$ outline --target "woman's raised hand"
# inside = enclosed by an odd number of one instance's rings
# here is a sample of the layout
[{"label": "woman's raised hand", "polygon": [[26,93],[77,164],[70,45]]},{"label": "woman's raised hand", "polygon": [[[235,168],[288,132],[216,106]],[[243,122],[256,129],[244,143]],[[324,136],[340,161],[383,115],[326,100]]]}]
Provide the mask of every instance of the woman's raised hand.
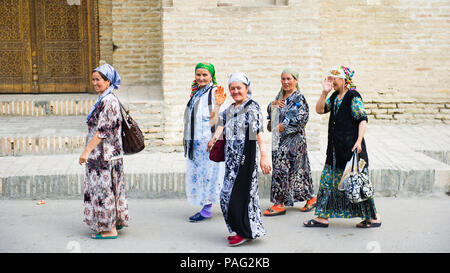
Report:
[{"label": "woman's raised hand", "polygon": [[323,87],[323,91],[328,93],[332,90],[333,86],[333,77],[329,76],[324,80]]},{"label": "woman's raised hand", "polygon": [[224,92],[224,88],[222,86],[218,86],[218,87],[215,91],[215,97],[216,105],[222,105],[224,102],[226,98],[226,93]]}]

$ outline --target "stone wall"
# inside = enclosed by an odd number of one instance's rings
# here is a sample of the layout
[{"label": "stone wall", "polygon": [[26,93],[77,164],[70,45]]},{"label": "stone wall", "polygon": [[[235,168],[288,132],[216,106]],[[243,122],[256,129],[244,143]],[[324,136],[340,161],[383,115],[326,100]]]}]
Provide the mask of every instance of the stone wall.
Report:
[{"label": "stone wall", "polygon": [[161,65],[162,43],[161,20],[161,0],[130,0],[126,1],[112,0],[99,0],[100,40],[100,62],[107,62],[113,65],[119,71],[125,85],[130,86],[139,86],[160,84],[161,80]]},{"label": "stone wall", "polygon": [[[101,59],[107,61],[111,59],[129,85],[143,85],[160,81],[163,91],[162,125],[165,145],[179,146],[181,142],[182,118],[185,105],[189,97],[189,86],[194,76],[194,66],[200,61],[214,63],[219,84],[225,86],[230,73],[240,70],[247,73],[253,83],[254,97],[264,110],[280,88],[279,75],[283,68],[292,67],[300,71],[300,85],[309,103],[311,115],[307,130],[309,147],[313,149],[324,145],[327,115],[320,116],[315,113],[315,104],[321,90],[321,84],[329,68],[334,65],[346,65],[355,70],[354,81],[366,104],[370,123],[449,123],[450,90],[446,85],[449,79],[450,59],[448,54],[450,47],[450,2],[441,0],[345,0],[341,1],[323,0],[319,1],[311,0],[151,0],[99,0],[100,19]],[[113,43],[117,49],[112,53]],[[232,103],[230,97],[225,104]],[[109,22],[110,13],[113,19]]]},{"label": "stone wall", "polygon": [[448,107],[450,100],[450,91],[447,85],[450,73],[449,43],[450,39],[450,2],[435,0],[347,0],[341,1],[323,0],[321,11],[322,24],[321,28],[322,50],[322,73],[326,72],[333,65],[344,64],[355,70],[354,81],[364,99],[370,120],[380,123],[449,123],[450,117]]},{"label": "stone wall", "polygon": [[[162,82],[164,95],[165,117],[165,142],[169,145],[180,145],[182,137],[183,112],[190,93],[190,84],[194,77],[194,67],[199,62],[212,62],[215,66],[219,85],[226,86],[229,74],[236,71],[246,72],[252,83],[253,97],[260,105],[264,114],[268,104],[276,95],[280,88],[280,75],[282,70],[288,66],[300,70],[300,85],[310,104],[311,114],[309,135],[314,136],[314,121],[319,118],[312,112],[315,90],[320,90],[320,83],[316,80],[321,77],[320,26],[320,5],[315,1],[289,1],[290,5],[234,6],[217,6],[217,1],[175,1],[163,8],[163,78]],[[226,106],[232,102],[231,98],[227,98]],[[310,146],[314,147],[312,137]]]},{"label": "stone wall", "polygon": [[238,70],[246,71],[253,82],[255,91],[254,97],[264,108],[279,88],[278,74],[285,67],[291,66],[299,70],[301,75],[301,88],[308,100],[311,112],[311,119],[307,127],[308,140],[314,147],[323,146],[327,115],[319,117],[315,114],[314,107],[321,89],[321,82],[332,65],[347,65],[356,71],[354,80],[365,101],[371,123],[449,123],[450,117],[448,110],[450,91],[445,86],[450,74],[450,59],[448,53],[450,36],[449,30],[450,3],[446,1],[364,0],[324,1],[238,1],[228,0],[212,1],[173,1],[163,9],[164,54],[163,61],[163,84],[166,109],[166,144],[179,144],[183,102],[178,101],[189,92],[189,84],[193,77],[193,68],[198,61],[208,61],[214,63],[217,69],[219,83],[224,84],[229,73]]},{"label": "stone wall", "polygon": [[386,98],[380,97],[380,98],[367,101],[364,104],[369,118],[369,122],[397,124],[401,123],[418,124],[450,124],[450,105],[449,100],[425,99],[419,102],[413,99],[403,98]]}]

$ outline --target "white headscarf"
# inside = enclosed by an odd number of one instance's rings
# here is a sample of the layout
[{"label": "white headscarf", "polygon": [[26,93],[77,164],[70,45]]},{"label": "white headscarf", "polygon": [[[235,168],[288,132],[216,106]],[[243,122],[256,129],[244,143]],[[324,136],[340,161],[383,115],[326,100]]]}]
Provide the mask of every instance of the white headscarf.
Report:
[{"label": "white headscarf", "polygon": [[236,72],[232,74],[231,75],[228,82],[228,86],[233,82],[241,82],[245,84],[248,88],[248,92],[247,97],[249,97],[250,98],[252,93],[251,90],[251,83],[246,74],[242,72]]},{"label": "white headscarf", "polygon": [[346,75],[344,71],[340,66],[335,66],[337,67],[333,67],[329,70],[328,75],[329,76],[336,78],[346,79]]}]

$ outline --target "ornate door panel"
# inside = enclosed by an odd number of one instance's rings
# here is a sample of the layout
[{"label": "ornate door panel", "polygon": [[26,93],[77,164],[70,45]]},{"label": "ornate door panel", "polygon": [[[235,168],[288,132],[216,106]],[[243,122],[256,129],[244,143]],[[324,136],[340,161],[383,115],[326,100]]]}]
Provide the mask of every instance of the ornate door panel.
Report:
[{"label": "ornate door panel", "polygon": [[[7,67],[0,70],[0,93],[45,93],[86,92],[93,91],[90,82],[90,73],[97,63],[98,57],[98,40],[97,0],[35,0],[31,1],[23,0],[0,0],[0,44],[0,66],[1,68],[7,59]],[[9,16],[9,20],[3,18],[4,9]],[[20,16],[16,16],[20,12]]]},{"label": "ornate door panel", "polygon": [[21,93],[25,91],[31,92],[31,59],[30,22],[30,10],[29,1],[17,0],[0,0],[0,93]]}]

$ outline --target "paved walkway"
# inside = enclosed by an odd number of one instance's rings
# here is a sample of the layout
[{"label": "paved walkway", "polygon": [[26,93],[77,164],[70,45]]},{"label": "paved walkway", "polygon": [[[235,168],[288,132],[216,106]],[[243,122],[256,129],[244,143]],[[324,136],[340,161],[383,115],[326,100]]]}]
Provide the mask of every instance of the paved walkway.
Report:
[{"label": "paved walkway", "polygon": [[[450,196],[440,197],[406,198],[380,197],[375,199],[377,211],[381,214],[382,227],[374,229],[359,229],[354,226],[362,219],[331,219],[329,228],[304,228],[301,223],[314,217],[314,212],[303,213],[299,211],[303,203],[298,203],[292,208],[288,208],[286,215],[275,217],[263,217],[263,224],[267,232],[266,236],[237,247],[228,247],[226,238],[228,234],[219,205],[213,205],[213,218],[199,223],[190,223],[186,219],[200,208],[189,206],[185,199],[129,199],[130,226],[120,231],[118,240],[93,240],[89,238],[91,232],[82,221],[83,204],[81,200],[48,200],[46,205],[36,205],[36,201],[26,200],[0,200],[0,221],[2,225],[0,232],[0,252],[80,252],[84,253],[103,252],[187,253],[289,253],[354,252],[358,253],[379,252],[388,253],[411,252],[450,252]],[[263,209],[270,205],[269,199],[261,199],[261,205]]]}]

